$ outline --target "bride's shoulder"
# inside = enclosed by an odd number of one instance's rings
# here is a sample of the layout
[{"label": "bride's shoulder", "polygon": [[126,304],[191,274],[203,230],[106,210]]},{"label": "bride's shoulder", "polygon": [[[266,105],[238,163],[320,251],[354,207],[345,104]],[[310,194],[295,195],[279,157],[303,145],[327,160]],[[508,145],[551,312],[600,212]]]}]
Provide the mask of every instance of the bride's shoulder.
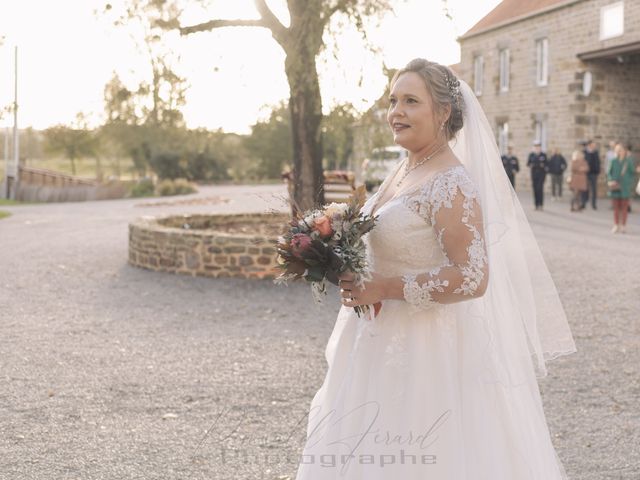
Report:
[{"label": "bride's shoulder", "polygon": [[475,197],[477,194],[476,186],[464,165],[460,163],[448,165],[448,166],[439,170],[432,175],[429,181],[424,184],[421,193],[424,200],[430,199],[441,200],[451,199],[456,196],[459,190],[467,197]]},{"label": "bride's shoulder", "polygon": [[409,207],[431,223],[433,223],[435,214],[443,207],[452,208],[454,202],[461,192],[462,196],[462,203],[465,209],[470,207],[472,201],[478,199],[478,191],[469,173],[462,163],[452,164],[437,171],[427,179],[427,181],[417,190],[415,195],[410,195],[406,200]]}]

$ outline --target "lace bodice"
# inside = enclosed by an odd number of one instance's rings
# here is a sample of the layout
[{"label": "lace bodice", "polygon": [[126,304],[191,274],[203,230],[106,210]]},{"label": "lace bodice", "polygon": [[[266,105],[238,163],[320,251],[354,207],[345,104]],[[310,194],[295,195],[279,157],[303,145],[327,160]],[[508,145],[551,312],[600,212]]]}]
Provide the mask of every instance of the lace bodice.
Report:
[{"label": "lace bodice", "polygon": [[[476,187],[463,166],[454,166],[438,172],[424,183],[399,194],[382,205],[375,213],[379,218],[374,229],[365,238],[372,270],[389,277],[402,276],[404,298],[412,306],[412,310],[427,309],[437,304],[452,303],[472,298],[484,292],[488,279],[487,257],[482,222],[482,216]],[[364,213],[370,213],[376,202],[377,193],[368,200],[364,207]]]}]

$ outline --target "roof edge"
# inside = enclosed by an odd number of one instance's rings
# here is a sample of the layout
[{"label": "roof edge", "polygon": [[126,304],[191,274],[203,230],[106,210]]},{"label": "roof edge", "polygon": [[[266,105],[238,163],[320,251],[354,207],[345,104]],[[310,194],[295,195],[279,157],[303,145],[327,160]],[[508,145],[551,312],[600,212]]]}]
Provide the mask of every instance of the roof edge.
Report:
[{"label": "roof edge", "polygon": [[604,59],[626,54],[631,53],[635,54],[640,52],[640,40],[623,44],[615,45],[585,52],[578,53],[576,56],[581,60],[586,62],[592,60]]},{"label": "roof edge", "polygon": [[[564,8],[573,4],[580,2],[584,0],[567,0],[564,2],[546,7],[545,8],[503,21],[470,34],[466,33],[457,38],[458,42],[498,29],[508,25],[522,21],[536,16],[545,14],[558,9]],[[473,28],[472,26],[469,30]]]}]

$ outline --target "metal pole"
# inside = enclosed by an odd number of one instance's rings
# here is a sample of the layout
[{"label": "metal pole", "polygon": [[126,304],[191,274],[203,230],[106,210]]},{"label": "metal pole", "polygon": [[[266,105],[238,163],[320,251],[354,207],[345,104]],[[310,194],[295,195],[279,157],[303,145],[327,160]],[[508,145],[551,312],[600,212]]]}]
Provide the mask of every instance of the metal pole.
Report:
[{"label": "metal pole", "polygon": [[9,127],[7,126],[5,127],[4,144],[4,161],[5,165],[4,180],[4,187],[3,198],[8,199],[9,197]]},{"label": "metal pole", "polygon": [[19,142],[18,119],[18,47],[15,46],[14,54],[15,58],[14,90],[14,127],[13,131],[14,137],[14,176],[13,187],[11,190],[11,199],[15,199],[19,180]]}]

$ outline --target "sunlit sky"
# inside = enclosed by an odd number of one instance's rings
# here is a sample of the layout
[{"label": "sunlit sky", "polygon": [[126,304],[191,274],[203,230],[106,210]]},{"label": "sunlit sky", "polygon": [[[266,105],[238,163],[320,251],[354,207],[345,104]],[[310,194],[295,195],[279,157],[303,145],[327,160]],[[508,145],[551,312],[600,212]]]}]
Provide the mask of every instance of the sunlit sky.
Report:
[{"label": "sunlit sky", "polygon": [[[95,13],[102,10],[108,0],[0,0],[0,48],[0,110],[13,99],[13,50],[18,45],[19,124],[39,129],[60,123],[70,124],[81,111],[93,126],[103,121],[103,88],[115,71],[130,88],[150,77],[150,68],[126,27],[115,27],[110,19]],[[169,41],[174,54],[181,59],[175,70],[188,79],[187,104],[183,109],[188,126],[246,133],[255,122],[267,115],[268,107],[288,98],[288,87],[284,71],[284,53],[266,29],[235,27],[182,37],[175,35]],[[318,61],[325,112],[337,103],[347,101],[364,111],[381,95],[385,80],[380,66],[400,67],[415,57],[424,57],[446,64],[458,63],[460,53],[456,39],[498,4],[501,0],[447,0],[453,20],[445,18],[442,0],[396,0],[395,14],[386,15],[378,27],[372,24],[369,33],[371,43],[380,49],[379,55],[371,53],[354,30],[347,27],[337,41],[337,59],[333,55],[333,47],[327,48]],[[213,0],[206,18],[193,15],[188,19],[195,23],[212,18],[258,18],[252,0]],[[288,22],[285,0],[269,0],[269,4],[284,23]],[[6,115],[0,121],[2,127],[11,123],[13,119]],[[126,0],[111,0],[116,9]]]}]

